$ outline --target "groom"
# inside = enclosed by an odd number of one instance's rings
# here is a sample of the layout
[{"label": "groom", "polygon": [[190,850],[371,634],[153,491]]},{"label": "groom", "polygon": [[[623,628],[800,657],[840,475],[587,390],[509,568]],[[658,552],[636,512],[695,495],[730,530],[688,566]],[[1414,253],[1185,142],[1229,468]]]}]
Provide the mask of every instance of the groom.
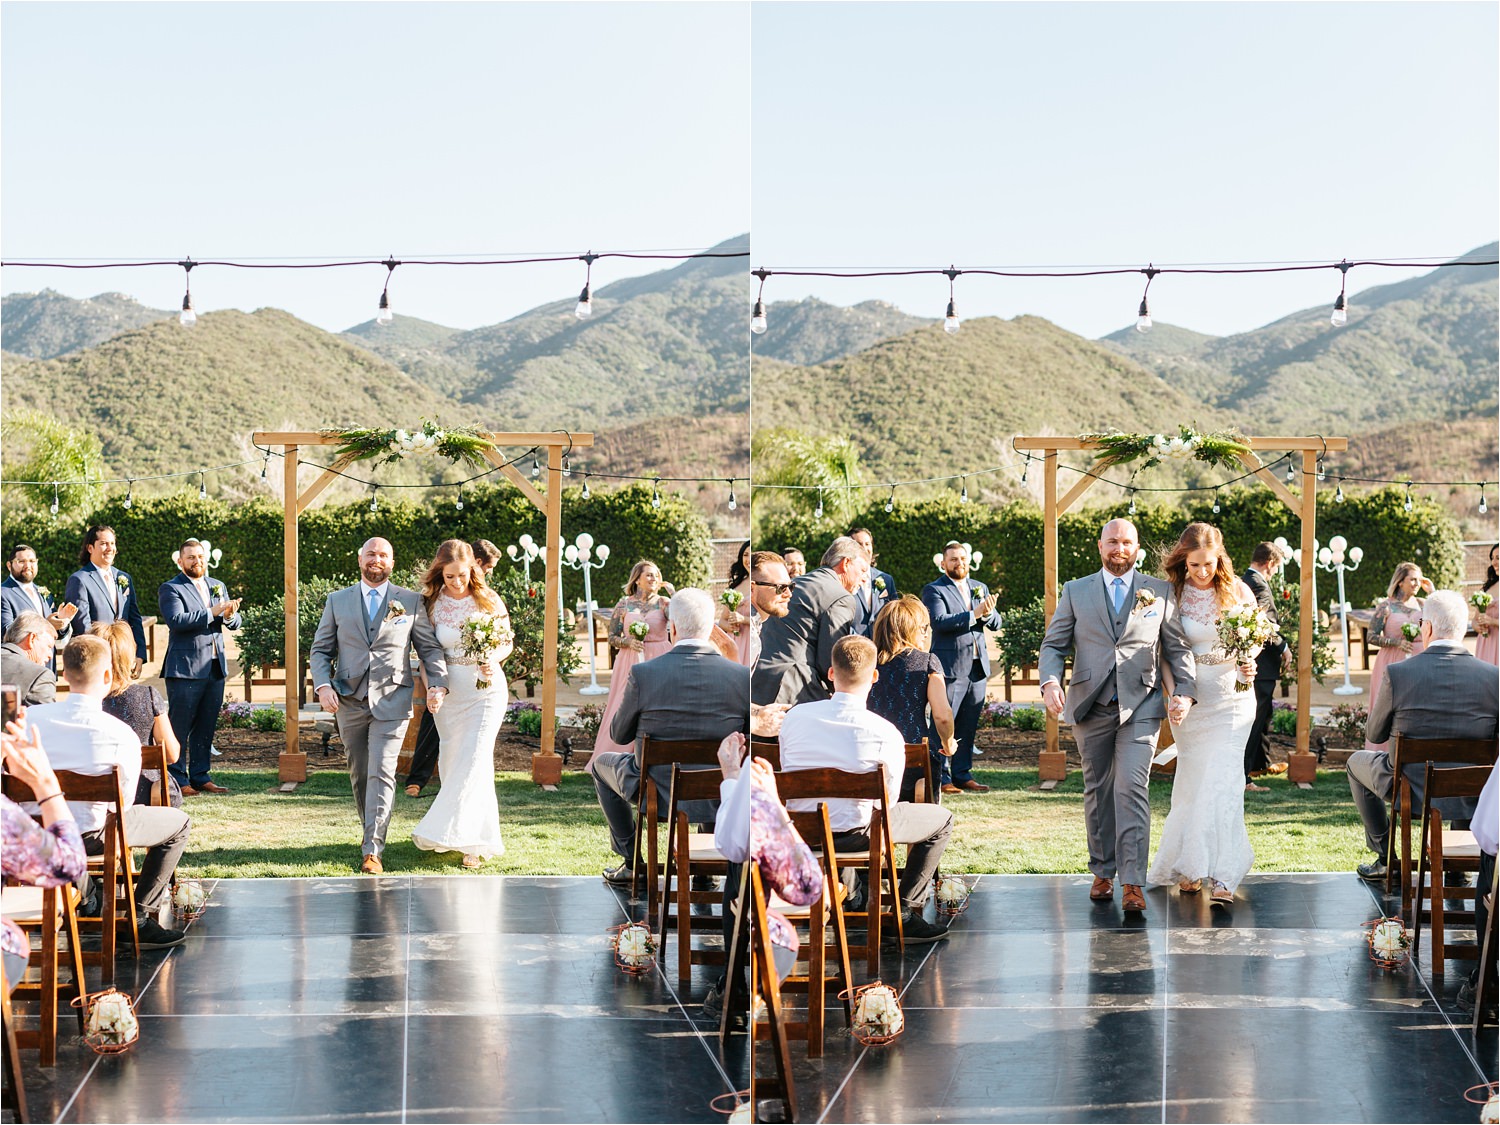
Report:
[{"label": "groom", "polygon": [[[1065,584],[1041,646],[1040,669],[1044,702],[1049,713],[1071,723],[1083,765],[1090,869],[1095,876],[1089,896],[1096,901],[1111,900],[1117,872],[1125,886],[1121,905],[1126,912],[1145,912],[1144,885],[1150,836],[1149,773],[1161,719],[1166,715],[1180,723],[1195,699],[1195,662],[1175,616],[1175,600],[1168,582],[1138,574],[1134,568],[1139,544],[1136,528],[1127,520],[1115,518],[1104,526],[1098,544],[1103,570]],[[1176,692],[1166,707],[1160,682],[1163,667],[1170,671]],[[1065,699],[1061,685],[1065,660],[1072,653],[1074,669]]]},{"label": "groom", "polygon": [[409,653],[415,646],[428,684],[427,707],[433,714],[439,710],[446,692],[446,664],[432,625],[417,593],[389,582],[394,563],[392,545],[383,538],[371,538],[358,554],[362,581],[328,596],[309,656],[316,694],[325,712],[333,714],[346,751],[356,806],[364,825],[361,872],[382,874],[381,856],[393,807],[397,760],[410,716],[413,681]]}]

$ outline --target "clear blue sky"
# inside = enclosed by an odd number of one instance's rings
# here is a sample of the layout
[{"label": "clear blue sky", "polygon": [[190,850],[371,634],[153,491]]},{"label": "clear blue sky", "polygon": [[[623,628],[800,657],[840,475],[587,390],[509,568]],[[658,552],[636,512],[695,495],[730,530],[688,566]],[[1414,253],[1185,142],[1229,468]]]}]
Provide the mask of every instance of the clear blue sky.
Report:
[{"label": "clear blue sky", "polygon": [[[750,229],[748,3],[10,3],[3,5],[3,52],[0,56],[0,219],[5,257],[375,257],[604,249],[699,249]],[[582,265],[396,270],[391,292],[395,310],[463,328],[491,324],[580,288]],[[279,306],[327,329],[340,330],[373,317],[386,270],[251,272],[203,268],[192,275],[197,308]],[[6,293],[50,287],[76,297],[121,290],[155,307],[176,308],[182,297],[181,270],[51,271],[6,268],[0,280]],[[638,262],[595,265],[595,285],[655,268]]]},{"label": "clear blue sky", "polygon": [[[1497,100],[1497,5],[1492,3],[1260,3],[756,4],[753,13],[754,260],[764,266],[1124,265],[1458,255],[1497,236]],[[1333,303],[1337,274],[1236,279],[1160,277],[1151,288],[1156,319],[1216,334],[1251,329],[1302,307]],[[1101,281],[958,280],[961,316],[1035,314],[1094,337],[1133,323],[1143,278]],[[768,283],[768,300],[815,295],[840,305],[881,297],[915,313],[941,317],[947,297],[946,279],[829,281],[787,278]],[[1350,275],[1350,292],[1412,274],[1358,269]]]}]

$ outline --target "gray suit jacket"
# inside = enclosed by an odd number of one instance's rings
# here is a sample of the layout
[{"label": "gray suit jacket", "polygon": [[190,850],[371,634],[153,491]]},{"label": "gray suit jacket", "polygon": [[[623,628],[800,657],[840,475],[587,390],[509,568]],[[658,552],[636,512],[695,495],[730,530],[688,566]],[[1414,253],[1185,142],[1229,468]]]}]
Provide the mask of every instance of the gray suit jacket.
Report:
[{"label": "gray suit jacket", "polygon": [[0,682],[17,685],[20,705],[25,707],[56,702],[56,678],[51,668],[34,663],[19,646],[11,643],[4,643],[0,648]]},{"label": "gray suit jacket", "polygon": [[[1117,694],[1121,724],[1135,718],[1158,721],[1165,717],[1166,707],[1160,686],[1163,663],[1171,672],[1177,695],[1195,697],[1195,661],[1177,618],[1176,600],[1168,582],[1133,572],[1118,618],[1114,613],[1099,572],[1066,583],[1041,646],[1039,664],[1042,681],[1054,680],[1061,684],[1068,655],[1073,655],[1073,672],[1067,688],[1063,719],[1070,724],[1087,715],[1096,702],[1109,700],[1109,690]],[[1157,594],[1155,605],[1138,609],[1136,595],[1144,589]]]},{"label": "gray suit jacket", "polygon": [[[418,593],[390,583],[373,627],[367,624],[362,582],[329,594],[308,658],[315,687],[330,685],[339,696],[366,699],[374,719],[387,720],[410,716],[413,682],[408,653],[415,647],[430,687],[446,687],[446,665],[441,647]],[[401,613],[392,605],[399,601]]]},{"label": "gray suit jacket", "polygon": [[1495,739],[1500,725],[1500,676],[1493,665],[1480,661],[1459,646],[1440,642],[1423,652],[1385,668],[1386,681],[1367,718],[1366,736],[1371,742],[1384,743],[1397,733],[1419,738]]},{"label": "gray suit jacket", "polygon": [[855,595],[845,590],[833,569],[821,567],[796,578],[786,617],[766,619],[761,630],[761,652],[753,670],[751,697],[756,704],[807,702],[829,698],[833,691],[828,679],[833,644],[852,631],[856,608]]}]

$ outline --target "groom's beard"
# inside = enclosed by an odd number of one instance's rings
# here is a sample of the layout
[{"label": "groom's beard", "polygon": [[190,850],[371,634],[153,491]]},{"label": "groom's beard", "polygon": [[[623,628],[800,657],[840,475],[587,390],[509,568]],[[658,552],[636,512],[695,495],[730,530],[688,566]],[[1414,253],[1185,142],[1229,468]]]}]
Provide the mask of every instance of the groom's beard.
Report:
[{"label": "groom's beard", "polygon": [[1134,565],[1134,555],[1124,559],[1117,559],[1112,557],[1104,559],[1104,566],[1111,574],[1117,577],[1122,577],[1131,571]]},{"label": "groom's beard", "polygon": [[378,564],[367,564],[361,568],[362,577],[369,583],[377,586],[386,581],[390,574],[389,570]]}]

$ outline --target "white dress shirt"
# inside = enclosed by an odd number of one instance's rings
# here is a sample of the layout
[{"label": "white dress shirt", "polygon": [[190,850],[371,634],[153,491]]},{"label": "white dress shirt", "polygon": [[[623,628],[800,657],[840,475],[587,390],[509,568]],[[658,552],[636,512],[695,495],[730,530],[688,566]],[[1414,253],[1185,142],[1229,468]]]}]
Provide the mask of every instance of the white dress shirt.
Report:
[{"label": "white dress shirt", "polygon": [[1497,854],[1497,837],[1500,833],[1500,797],[1497,793],[1497,775],[1500,771],[1500,767],[1493,767],[1480,795],[1471,822],[1471,830],[1479,846],[1484,853],[1492,856]]},{"label": "white dress shirt", "polygon": [[34,583],[19,583],[21,589],[32,603],[39,614],[43,616],[48,616],[41,597],[36,588]]},{"label": "white dress shirt", "polygon": [[[883,767],[888,809],[896,804],[905,767],[905,743],[899,730],[890,722],[866,709],[867,690],[858,694],[835,692],[831,699],[798,704],[785,714],[780,735],[781,769],[835,768],[852,773],[867,773]],[[869,826],[874,806],[870,800],[828,799],[827,803],[831,828],[835,833],[861,830]],[[787,802],[791,811],[816,811],[819,800],[801,799]]]},{"label": "white dress shirt", "polygon": [[[59,702],[27,708],[26,721],[40,736],[52,769],[92,775],[108,773],[117,762],[123,766],[123,794],[127,805],[133,802],[141,769],[141,742],[130,727],[120,720],[103,712],[101,699],[79,692],[71,692]],[[108,806],[101,802],[70,802],[69,806],[82,833],[103,829]],[[27,812],[35,812],[35,803],[26,803]]]}]

